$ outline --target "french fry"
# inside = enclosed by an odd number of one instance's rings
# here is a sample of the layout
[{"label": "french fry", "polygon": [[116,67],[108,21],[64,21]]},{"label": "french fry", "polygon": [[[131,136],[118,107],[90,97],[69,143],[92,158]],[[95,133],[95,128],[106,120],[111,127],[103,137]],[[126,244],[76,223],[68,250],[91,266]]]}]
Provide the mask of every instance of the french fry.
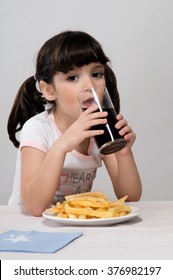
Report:
[{"label": "french fry", "polygon": [[119,202],[123,202],[124,203],[128,197],[129,196],[125,196],[121,198],[117,201]]},{"label": "french fry", "polygon": [[52,212],[55,213],[55,212],[59,213],[63,213],[64,212],[64,208],[63,204],[62,204],[59,202],[57,202],[55,206],[54,204],[51,208],[47,209],[48,212]]},{"label": "french fry", "polygon": [[77,219],[77,216],[74,214],[68,213],[70,214],[67,213],[68,218],[73,219]]},{"label": "french fry", "polygon": [[94,200],[96,201],[91,200],[87,199],[89,200],[80,200],[76,199],[78,200],[74,200],[70,202],[70,205],[73,206],[81,206],[86,207],[99,208],[103,208],[107,207],[108,209],[109,205],[108,201],[98,201]]},{"label": "french fry", "polygon": [[89,196],[96,197],[105,197],[104,193],[102,192],[85,192],[87,193],[82,193],[71,195],[65,196],[66,201],[68,201],[74,198],[75,199],[81,197]]},{"label": "french fry", "polygon": [[73,219],[81,219],[106,218],[110,218],[127,215],[127,214],[131,212],[131,207],[124,204],[127,198],[127,196],[125,196],[115,201],[112,201],[108,200],[107,196],[102,192],[86,192],[88,193],[83,193],[71,195],[65,197],[66,200],[62,202],[63,203],[58,202],[46,211],[54,213],[57,215],[57,217]]},{"label": "french fry", "polygon": [[93,210],[93,209],[89,207],[81,208],[76,208],[69,206],[66,202],[65,207],[65,212],[70,214],[83,215],[95,217],[100,218],[109,218],[113,217],[113,213],[109,211],[103,210]]},{"label": "french fry", "polygon": [[59,213],[58,212],[57,217],[62,218],[68,218],[68,215],[65,213]]},{"label": "french fry", "polygon": [[110,208],[108,208],[108,212],[109,211],[122,212],[120,211],[130,212],[131,211],[131,207],[130,206],[122,205],[118,205]]}]

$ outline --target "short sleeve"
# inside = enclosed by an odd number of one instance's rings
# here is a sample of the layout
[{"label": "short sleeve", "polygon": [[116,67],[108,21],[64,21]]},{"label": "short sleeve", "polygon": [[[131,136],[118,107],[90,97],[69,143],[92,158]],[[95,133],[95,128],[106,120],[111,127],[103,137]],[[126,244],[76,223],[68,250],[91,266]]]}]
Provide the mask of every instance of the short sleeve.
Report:
[{"label": "short sleeve", "polygon": [[31,147],[36,148],[46,153],[48,152],[48,145],[46,137],[45,129],[43,123],[41,123],[38,119],[32,118],[25,123],[22,129],[20,136],[20,149],[23,147],[27,146]]}]

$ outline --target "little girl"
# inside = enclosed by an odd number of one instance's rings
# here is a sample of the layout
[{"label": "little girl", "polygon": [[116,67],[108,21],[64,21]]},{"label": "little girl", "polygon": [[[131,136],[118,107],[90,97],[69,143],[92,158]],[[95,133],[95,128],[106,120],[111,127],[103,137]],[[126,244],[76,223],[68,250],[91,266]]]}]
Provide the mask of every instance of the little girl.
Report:
[{"label": "little girl", "polygon": [[[107,112],[97,112],[97,106],[93,105],[84,112],[81,111],[78,96],[80,92],[85,91],[93,87],[97,88],[98,84],[107,87],[116,110],[119,114],[120,106],[116,78],[109,64],[109,60],[98,41],[88,34],[80,31],[65,31],[51,38],[43,45],[38,54],[35,74],[26,80],[21,86],[18,92],[8,120],[8,128],[9,138],[18,149],[17,162],[12,194],[9,200],[9,205],[24,205],[28,212],[35,216],[40,216],[45,209],[58,201],[58,196],[90,191],[96,174],[97,168],[101,166],[103,161],[110,177],[117,199],[128,194],[128,201],[135,201],[140,199],[141,193],[141,183],[139,175],[131,148],[136,138],[135,134],[121,114],[116,115],[115,127],[119,129],[119,133],[128,142],[122,150],[110,155],[101,155],[94,140],[94,136],[103,134],[103,130],[90,130],[92,126],[106,123]],[[16,135],[20,130],[20,139],[18,140]]]}]

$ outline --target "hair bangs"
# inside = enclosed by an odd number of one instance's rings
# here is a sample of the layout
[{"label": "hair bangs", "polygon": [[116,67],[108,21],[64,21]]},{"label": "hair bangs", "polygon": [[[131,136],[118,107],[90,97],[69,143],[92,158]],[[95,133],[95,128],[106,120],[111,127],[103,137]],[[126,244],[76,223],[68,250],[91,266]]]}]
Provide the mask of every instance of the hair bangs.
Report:
[{"label": "hair bangs", "polygon": [[104,65],[110,60],[105,56],[105,55],[100,44],[91,36],[88,34],[81,32],[73,32],[65,38],[61,45],[59,49],[56,53],[54,57],[54,66],[56,70],[56,71],[60,71],[66,73],[70,72],[76,65],[76,67],[80,67],[84,65],[88,65],[90,63],[95,62],[99,62]]}]

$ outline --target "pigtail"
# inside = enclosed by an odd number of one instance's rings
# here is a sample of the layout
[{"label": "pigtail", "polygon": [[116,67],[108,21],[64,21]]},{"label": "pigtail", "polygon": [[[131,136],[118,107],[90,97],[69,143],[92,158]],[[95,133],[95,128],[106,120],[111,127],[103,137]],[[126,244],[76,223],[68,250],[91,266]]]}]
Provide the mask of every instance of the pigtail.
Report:
[{"label": "pigtail", "polygon": [[120,111],[120,99],[118,90],[117,85],[117,80],[115,74],[111,68],[107,65],[105,65],[105,76],[106,86],[110,95],[112,101],[114,105],[116,112],[119,113]]},{"label": "pigtail", "polygon": [[20,143],[19,142],[16,137],[16,133],[20,131],[27,120],[33,116],[45,110],[45,106],[46,102],[41,93],[36,89],[34,76],[32,76],[26,80],[21,86],[19,89],[17,94],[12,108],[9,117],[7,125],[7,130],[9,135],[9,139],[11,140],[14,145],[14,146],[18,148]]}]

